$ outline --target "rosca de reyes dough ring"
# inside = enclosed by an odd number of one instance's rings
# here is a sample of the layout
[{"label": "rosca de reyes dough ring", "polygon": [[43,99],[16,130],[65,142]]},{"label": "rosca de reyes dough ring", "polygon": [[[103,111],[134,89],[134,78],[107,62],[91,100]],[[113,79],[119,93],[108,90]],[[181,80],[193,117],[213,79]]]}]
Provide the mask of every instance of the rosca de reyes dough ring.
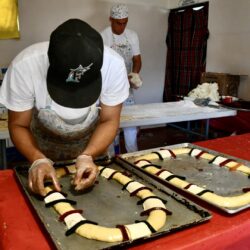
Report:
[{"label": "rosca de reyes dough ring", "polygon": [[[148,215],[147,219],[130,224],[122,225],[117,225],[113,228],[110,228],[99,225],[96,222],[90,221],[82,215],[82,210],[76,209],[72,206],[77,204],[73,201],[66,198],[64,194],[55,191],[50,187],[46,187],[47,194],[44,199],[46,207],[53,206],[56,211],[60,214],[60,221],[64,221],[67,227],[66,236],[75,233],[86,238],[91,239],[108,242],[120,242],[130,240],[134,240],[142,237],[149,236],[160,229],[166,224],[167,216],[172,214],[166,208],[165,201],[155,195],[151,190],[151,189],[138,182],[133,180],[119,171],[106,167],[99,166],[100,176],[109,180],[115,180],[123,186],[123,189],[129,192],[131,196],[135,195],[140,198],[139,204],[143,205],[143,211],[140,215]],[[73,165],[68,167],[60,168],[56,170],[58,178],[59,178],[67,174],[71,174],[75,173],[75,166]]]},{"label": "rosca de reyes dough ring", "polygon": [[235,160],[227,158],[220,156],[216,156],[200,149],[191,148],[187,147],[181,147],[183,148],[167,149],[162,149],[143,155],[136,157],[134,161],[136,162],[140,160],[146,160],[150,161],[158,159],[163,160],[169,158],[174,158],[178,157],[178,155],[188,154],[193,157],[197,159],[203,159],[208,160],[210,164],[214,164],[223,167],[227,167],[231,171],[238,171],[250,176],[250,168],[241,163],[240,163]]},{"label": "rosca de reyes dough ring", "polygon": [[250,168],[241,163],[240,163],[235,160],[227,158],[220,156],[216,156],[212,154],[199,149],[191,148],[178,148],[174,149],[163,149],[140,156],[135,158],[134,164],[138,167],[143,169],[148,172],[159,177],[160,178],[165,180],[177,187],[185,190],[190,193],[198,196],[210,203],[227,208],[233,208],[243,206],[250,204],[250,189],[243,189],[242,194],[235,196],[226,197],[218,195],[197,185],[187,182],[184,177],[178,176],[163,168],[157,165],[151,163],[151,160],[155,160],[158,159],[163,160],[171,157],[175,158],[182,154],[188,154],[192,157],[195,157],[197,159],[201,158],[209,161],[210,164],[214,164],[221,167],[225,167],[232,171],[238,171],[244,174],[249,178],[250,174]]}]

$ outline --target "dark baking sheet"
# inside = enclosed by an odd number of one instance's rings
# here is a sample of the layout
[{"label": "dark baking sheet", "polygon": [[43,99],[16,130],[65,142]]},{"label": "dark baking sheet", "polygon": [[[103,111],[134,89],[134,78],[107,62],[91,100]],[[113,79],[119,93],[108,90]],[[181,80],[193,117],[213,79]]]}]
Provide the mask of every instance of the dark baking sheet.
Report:
[{"label": "dark baking sheet", "polygon": [[[202,159],[197,160],[195,157],[190,157],[187,153],[182,155],[178,155],[177,159],[169,158],[163,161],[158,160],[150,161],[154,164],[160,165],[162,167],[177,175],[186,177],[186,181],[197,185],[206,189],[211,190],[215,193],[221,196],[234,196],[242,194],[242,188],[250,188],[250,179],[244,174],[238,171],[230,171],[225,166],[224,168],[211,164],[210,165],[208,160]],[[189,143],[183,143],[170,146],[166,146],[159,148],[157,148],[120,155],[119,158],[124,161],[128,162],[132,165],[136,157],[145,155],[154,151],[160,150],[162,148],[180,148],[182,147],[197,148],[214,155],[236,160],[238,162],[250,167],[250,163],[244,160],[215,151],[205,148]],[[215,205],[214,203],[209,203],[212,205],[230,214],[236,213],[240,211],[250,207],[250,204],[244,206],[232,208],[228,208]],[[168,183],[168,185],[174,185],[156,176],[153,177],[159,181]],[[186,190],[180,189],[184,192],[186,192],[202,200],[202,197],[192,194]],[[141,172],[146,172],[146,171],[140,168]],[[135,169],[139,167],[134,166]]]},{"label": "dark baking sheet", "polygon": [[220,105],[225,107],[228,108],[241,111],[250,111],[250,101],[239,100],[230,102],[230,103],[223,102],[223,100],[219,101],[221,102],[218,102]]},{"label": "dark baking sheet", "polygon": [[[99,249],[128,248],[130,245],[142,243],[153,238],[163,236],[171,232],[193,226],[208,220],[211,218],[211,214],[206,210],[192,202],[175,193],[170,189],[161,184],[127,164],[123,162],[121,167],[119,163],[112,163],[109,167],[119,170],[132,173],[131,178],[147,186],[152,188],[154,193],[163,199],[167,200],[166,206],[168,210],[172,211],[172,215],[167,217],[167,224],[160,230],[149,237],[136,240],[132,242],[114,243],[110,243],[87,239],[76,234],[65,236],[66,227],[63,223],[58,221],[59,216],[53,208],[45,208],[44,201],[39,200],[29,192],[27,185],[27,170],[23,168],[16,168],[15,171],[18,179],[33,207],[52,239],[57,249],[67,250],[69,249],[73,250],[82,249],[83,245],[85,250],[92,249]],[[94,188],[85,193],[80,195],[75,193],[70,186],[70,176],[59,179],[63,187],[62,190],[68,194],[67,198],[77,201],[76,209],[84,209],[83,216],[88,219],[96,222],[100,225],[110,227],[114,227],[118,224],[127,224],[134,223],[135,220],[142,220],[146,218],[139,215],[143,210],[142,206],[136,205],[139,197],[130,197],[127,191],[122,191],[122,185],[113,180],[109,181],[105,180],[101,177],[98,178],[98,182]]]}]

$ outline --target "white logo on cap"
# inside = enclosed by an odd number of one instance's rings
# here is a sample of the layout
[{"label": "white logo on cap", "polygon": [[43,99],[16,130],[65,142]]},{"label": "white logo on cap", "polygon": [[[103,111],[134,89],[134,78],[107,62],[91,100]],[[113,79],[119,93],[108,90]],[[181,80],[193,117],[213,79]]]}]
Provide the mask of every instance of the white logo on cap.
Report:
[{"label": "white logo on cap", "polygon": [[66,78],[66,82],[74,82],[79,83],[81,79],[81,78],[85,73],[86,72],[90,69],[93,64],[92,62],[91,64],[85,67],[84,67],[81,65],[80,65],[75,69],[70,69],[70,72],[67,79]]}]

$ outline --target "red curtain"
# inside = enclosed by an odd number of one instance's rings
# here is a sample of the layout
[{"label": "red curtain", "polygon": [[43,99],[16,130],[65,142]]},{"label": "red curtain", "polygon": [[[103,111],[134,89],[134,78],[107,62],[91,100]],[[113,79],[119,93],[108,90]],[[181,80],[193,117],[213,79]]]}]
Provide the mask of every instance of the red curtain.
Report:
[{"label": "red curtain", "polygon": [[[182,95],[186,96],[191,89],[195,88],[200,83],[201,73],[205,71],[206,61],[207,40],[209,32],[208,29],[208,2],[203,4],[187,7],[180,9],[171,10],[169,14],[168,23],[168,31],[166,40],[167,48],[167,56],[164,91],[163,98],[164,101],[171,101],[176,100],[176,95]],[[203,8],[196,10],[192,8],[202,6]]]}]

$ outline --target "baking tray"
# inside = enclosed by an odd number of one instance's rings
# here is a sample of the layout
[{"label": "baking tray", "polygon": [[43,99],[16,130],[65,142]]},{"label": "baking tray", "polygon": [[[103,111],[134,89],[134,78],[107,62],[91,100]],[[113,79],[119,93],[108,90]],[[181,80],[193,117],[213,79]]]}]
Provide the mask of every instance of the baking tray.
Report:
[{"label": "baking tray", "polygon": [[[229,171],[229,169],[225,167],[221,167],[211,163],[205,159],[200,159],[198,160],[194,157],[192,157],[188,154],[182,154],[174,158],[170,157],[163,160],[158,159],[156,160],[152,160],[151,163],[158,165],[163,169],[165,169],[176,175],[184,177],[186,181],[211,191],[220,196],[225,197],[229,196],[229,197],[243,194],[243,189],[248,190],[249,193],[250,181],[249,176],[238,171]],[[118,156],[119,161],[123,161],[127,162],[136,168],[139,168],[133,164],[135,159],[144,155],[164,149],[190,148],[195,149],[199,149],[215,156],[219,156],[234,160],[239,163],[241,163],[250,168],[250,162],[225,154],[189,143],[183,143],[174,145],[145,150],[132,153],[123,154]],[[179,188],[172,184],[168,181],[149,173],[147,173],[160,182],[176,188],[185,193],[189,193],[191,195],[208,203],[229,214],[234,214],[250,207],[250,203],[242,206],[234,207],[228,207],[220,206],[213,202],[206,201],[200,196],[194,194],[185,189]],[[139,167],[140,171],[145,172],[147,171]]]},{"label": "baking tray", "polygon": [[250,111],[250,101],[239,100],[230,102],[231,103],[226,103],[222,101],[218,102],[219,105],[224,107],[227,108],[240,111]]},{"label": "baking tray", "polygon": [[[149,240],[163,236],[169,233],[199,224],[208,220],[212,217],[208,211],[192,202],[156,181],[147,175],[135,169],[128,164],[123,162],[122,164],[113,161],[107,167],[131,174],[131,178],[151,188],[153,193],[159,197],[167,201],[166,208],[173,213],[167,216],[167,221],[164,227],[157,232],[148,237],[141,238],[133,241],[127,241],[120,243],[110,243],[87,239],[76,234],[65,237],[66,227],[63,223],[58,221],[59,216],[53,208],[46,208],[44,202],[33,195],[29,192],[27,184],[27,170],[24,168],[16,168],[15,173],[25,193],[42,223],[48,232],[57,249],[64,250],[75,250],[80,249],[83,245],[85,250],[92,249],[102,249],[127,248],[131,245],[140,244]],[[88,219],[96,222],[100,225],[108,227],[114,227],[118,224],[125,224],[134,223],[135,220],[143,220],[140,214],[143,210],[142,206],[136,204],[139,199],[138,197],[130,197],[128,191],[122,191],[122,185],[114,180],[108,181],[99,176],[98,181],[94,188],[80,195],[74,192],[70,184],[70,176],[59,179],[62,186],[62,191],[68,194],[67,198],[77,201],[77,205],[73,205],[77,209],[83,209],[83,216]]]}]

